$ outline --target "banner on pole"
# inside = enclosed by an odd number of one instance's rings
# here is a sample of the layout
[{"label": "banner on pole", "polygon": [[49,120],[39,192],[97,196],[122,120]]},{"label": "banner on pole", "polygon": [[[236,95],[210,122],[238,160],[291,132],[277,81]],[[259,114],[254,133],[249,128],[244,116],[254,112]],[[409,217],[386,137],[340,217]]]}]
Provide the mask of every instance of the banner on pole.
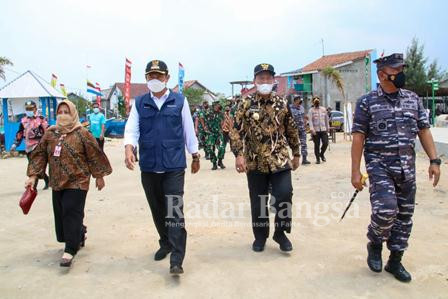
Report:
[{"label": "banner on pole", "polygon": [[125,104],[127,113],[129,113],[130,109],[130,96],[131,68],[132,62],[128,59],[126,57],[125,68],[125,77],[124,94]]}]

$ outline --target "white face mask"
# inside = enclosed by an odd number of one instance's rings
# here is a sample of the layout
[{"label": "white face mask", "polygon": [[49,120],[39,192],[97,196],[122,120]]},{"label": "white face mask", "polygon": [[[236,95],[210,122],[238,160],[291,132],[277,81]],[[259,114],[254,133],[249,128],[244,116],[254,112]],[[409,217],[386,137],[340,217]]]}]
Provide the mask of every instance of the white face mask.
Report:
[{"label": "white face mask", "polygon": [[271,93],[272,89],[274,84],[256,84],[257,90],[259,93],[265,95]]},{"label": "white face mask", "polygon": [[33,117],[34,115],[34,111],[25,111],[26,116],[29,117]]},{"label": "white face mask", "polygon": [[99,113],[99,108],[93,108],[93,112],[95,113]]},{"label": "white face mask", "polygon": [[161,92],[165,87],[166,89],[166,82],[162,82],[162,81],[156,79],[152,79],[147,82],[147,85],[150,91],[156,93]]}]

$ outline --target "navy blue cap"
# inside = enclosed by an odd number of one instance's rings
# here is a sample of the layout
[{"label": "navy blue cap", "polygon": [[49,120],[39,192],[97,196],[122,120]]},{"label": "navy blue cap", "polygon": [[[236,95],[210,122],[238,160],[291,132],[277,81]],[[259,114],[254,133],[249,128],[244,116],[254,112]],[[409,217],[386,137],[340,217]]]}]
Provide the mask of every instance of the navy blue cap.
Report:
[{"label": "navy blue cap", "polygon": [[390,55],[389,56],[381,57],[373,61],[376,65],[377,63],[377,68],[380,69],[386,66],[393,67],[391,68],[396,68],[402,66],[406,66],[403,58],[403,54],[399,53],[395,53]]},{"label": "navy blue cap", "polygon": [[255,66],[254,71],[254,76],[255,76],[260,73],[264,71],[267,71],[270,72],[274,77],[275,73],[274,68],[271,64],[263,63]]}]

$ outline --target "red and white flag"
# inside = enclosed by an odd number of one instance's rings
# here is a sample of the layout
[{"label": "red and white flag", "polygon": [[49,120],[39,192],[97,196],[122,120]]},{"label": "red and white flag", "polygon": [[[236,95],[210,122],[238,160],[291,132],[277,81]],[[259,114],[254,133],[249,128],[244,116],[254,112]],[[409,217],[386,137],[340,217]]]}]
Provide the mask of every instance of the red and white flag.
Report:
[{"label": "red and white flag", "polygon": [[128,59],[126,57],[125,68],[125,78],[124,93],[124,97],[127,114],[130,110],[130,96],[131,68],[132,62]]}]

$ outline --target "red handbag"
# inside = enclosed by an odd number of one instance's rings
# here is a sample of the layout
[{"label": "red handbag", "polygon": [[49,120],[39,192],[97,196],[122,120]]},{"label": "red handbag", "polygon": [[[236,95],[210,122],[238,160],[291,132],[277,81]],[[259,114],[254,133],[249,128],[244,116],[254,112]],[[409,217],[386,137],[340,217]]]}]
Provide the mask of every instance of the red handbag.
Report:
[{"label": "red handbag", "polygon": [[32,189],[30,188],[32,187],[28,186],[22,196],[19,202],[19,206],[21,207],[23,212],[25,215],[28,214],[29,211],[37,195],[37,191],[36,189]]}]

